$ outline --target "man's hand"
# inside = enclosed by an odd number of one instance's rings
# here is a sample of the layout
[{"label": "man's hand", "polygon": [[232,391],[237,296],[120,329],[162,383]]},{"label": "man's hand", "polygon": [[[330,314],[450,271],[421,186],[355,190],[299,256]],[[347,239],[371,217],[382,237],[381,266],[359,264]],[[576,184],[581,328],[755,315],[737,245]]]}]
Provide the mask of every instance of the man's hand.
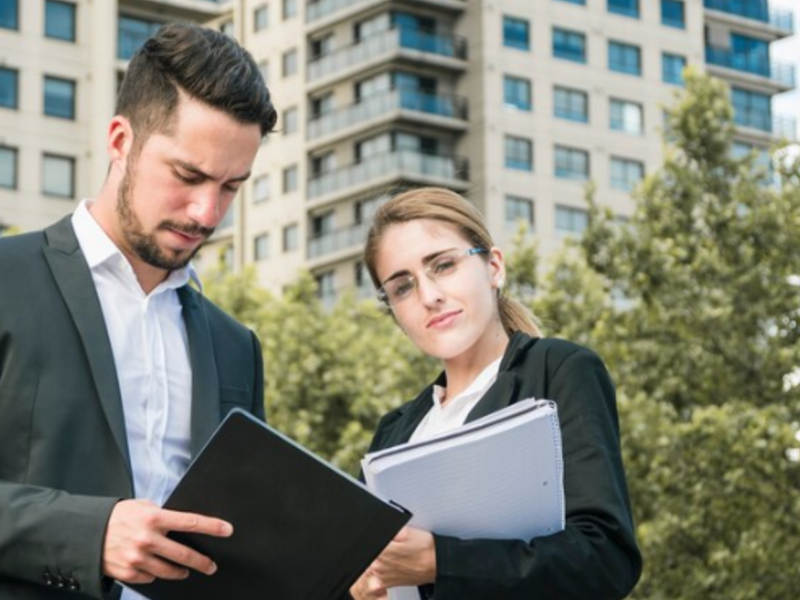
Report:
[{"label": "man's hand", "polygon": [[230,524],[222,520],[192,513],[164,510],[146,500],[127,500],[117,503],[110,516],[104,541],[103,574],[124,583],[149,583],[157,579],[182,579],[188,577],[190,568],[210,576],[218,569],[211,559],[168,538],[167,533],[171,531],[199,533],[219,537],[229,537],[234,530]]},{"label": "man's hand", "polygon": [[363,573],[350,589],[350,595],[356,600],[387,600],[387,589],[376,575],[369,569]]}]

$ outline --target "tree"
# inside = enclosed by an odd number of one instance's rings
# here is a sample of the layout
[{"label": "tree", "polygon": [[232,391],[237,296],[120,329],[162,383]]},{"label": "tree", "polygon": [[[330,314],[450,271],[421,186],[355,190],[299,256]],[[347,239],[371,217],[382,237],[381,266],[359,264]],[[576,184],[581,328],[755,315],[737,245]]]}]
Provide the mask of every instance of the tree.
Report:
[{"label": "tree", "polygon": [[437,364],[420,353],[405,337],[389,316],[373,302],[358,302],[347,296],[331,310],[324,308],[318,299],[315,282],[308,273],[301,274],[296,282],[279,299],[259,289],[250,270],[234,276],[221,268],[209,276],[206,293],[227,311],[256,331],[262,343],[265,365],[265,398],[267,417],[270,424],[313,451],[353,474],[357,473],[359,461],[365,453],[380,416],[414,396],[425,382],[432,380],[438,368]]},{"label": "tree", "polygon": [[800,552],[800,464],[797,459],[800,388],[791,377],[800,364],[800,172],[797,161],[782,160],[775,166],[782,186],[773,185],[774,174],[756,167],[755,157],[733,158],[732,109],[723,83],[689,72],[685,91],[669,111],[665,164],[647,178],[634,195],[635,213],[627,225],[621,225],[595,202],[592,188],[587,191],[591,222],[582,239],[559,256],[544,280],[533,306],[550,331],[592,346],[606,359],[618,385],[624,453],[646,568],[633,599],[780,600],[793,596],[800,573],[796,558]]}]

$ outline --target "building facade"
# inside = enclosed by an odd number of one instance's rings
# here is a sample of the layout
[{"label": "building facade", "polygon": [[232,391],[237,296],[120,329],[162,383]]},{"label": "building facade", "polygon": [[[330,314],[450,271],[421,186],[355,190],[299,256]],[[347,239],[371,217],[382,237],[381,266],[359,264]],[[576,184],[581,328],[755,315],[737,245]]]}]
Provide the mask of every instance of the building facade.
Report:
[{"label": "building facade", "polygon": [[794,67],[770,59],[770,43],[794,33],[794,14],[772,10],[766,0],[230,0],[220,3],[209,0],[0,0],[0,221],[24,229],[38,228],[73,210],[78,200],[98,190],[106,171],[105,128],[113,112],[116,86],[132,53],[150,33],[169,20],[193,20],[235,36],[258,61],[280,114],[277,132],[266,139],[254,165],[252,180],[241,190],[229,214],[199,258],[201,268],[217,261],[220,251],[234,269],[253,263],[263,284],[277,293],[294,279],[299,268],[311,269],[327,302],[348,290],[364,296],[373,292],[359,261],[371,213],[391,194],[412,187],[437,184],[463,193],[482,210],[497,241],[507,248],[522,219],[546,256],[586,226],[585,184],[594,181],[599,202],[623,217],[631,212],[630,189],[662,160],[663,108],[681,88],[683,66],[690,65],[728,81],[735,110],[738,152],[766,149],[774,140],[797,135],[793,117],[772,114],[771,97],[795,87]]}]

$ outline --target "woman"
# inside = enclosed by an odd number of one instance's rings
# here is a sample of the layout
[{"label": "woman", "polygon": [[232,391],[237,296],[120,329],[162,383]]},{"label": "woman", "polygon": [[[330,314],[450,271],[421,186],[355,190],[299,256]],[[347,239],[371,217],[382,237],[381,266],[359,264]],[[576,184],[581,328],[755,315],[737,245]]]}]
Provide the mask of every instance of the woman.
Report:
[{"label": "woman", "polygon": [[494,600],[513,599],[560,600],[610,600],[624,598],[638,581],[642,564],[635,538],[620,449],[614,387],[602,362],[592,351],[565,341],[543,338],[530,312],[501,294],[505,274],[503,253],[493,244],[479,212],[459,195],[444,189],[426,188],[405,192],[378,209],[365,246],[365,263],[381,298],[405,333],[422,351],[443,361],[444,372],[414,400],[382,417],[369,451],[427,438],[529,397],[546,398],[557,402],[563,443],[566,529],[554,535],[528,540],[463,540],[405,527],[351,588],[351,595],[358,600],[385,598],[387,588],[402,585],[420,586],[421,597],[439,600]]}]

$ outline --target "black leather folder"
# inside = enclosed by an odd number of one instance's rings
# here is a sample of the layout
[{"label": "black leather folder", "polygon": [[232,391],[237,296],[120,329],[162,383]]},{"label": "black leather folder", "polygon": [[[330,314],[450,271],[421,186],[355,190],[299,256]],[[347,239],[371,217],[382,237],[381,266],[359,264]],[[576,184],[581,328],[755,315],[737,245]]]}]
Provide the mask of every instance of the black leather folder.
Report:
[{"label": "black leather folder", "polygon": [[219,565],[216,574],[208,576],[192,571],[187,580],[162,580],[130,587],[153,600],[334,600],[342,595],[410,518],[407,511],[372,494],[360,482],[327,463],[279,432],[238,408],[229,414],[194,461],[165,504],[165,508],[215,516],[233,523],[234,533],[230,538],[217,538],[196,534],[172,533],[171,537],[211,557]]}]

